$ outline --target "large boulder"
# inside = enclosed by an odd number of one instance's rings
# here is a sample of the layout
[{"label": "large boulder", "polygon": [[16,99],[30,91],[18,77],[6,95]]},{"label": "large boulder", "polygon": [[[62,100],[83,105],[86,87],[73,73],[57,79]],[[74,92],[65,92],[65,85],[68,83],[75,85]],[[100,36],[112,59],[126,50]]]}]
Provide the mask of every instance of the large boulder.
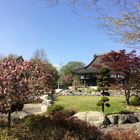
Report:
[{"label": "large boulder", "polygon": [[109,115],[108,117],[112,125],[113,124],[118,124],[118,119],[119,121],[118,115]]},{"label": "large boulder", "polygon": [[133,123],[139,122],[139,120],[135,114],[112,114],[114,115],[109,115],[108,117],[112,124],[120,124]]},{"label": "large boulder", "polygon": [[130,123],[134,123],[139,122],[139,120],[134,114],[131,114],[127,115],[127,118]]},{"label": "large boulder", "polygon": [[139,122],[140,120],[140,112],[138,113],[139,112],[133,114],[138,118]]},{"label": "large boulder", "polygon": [[88,111],[86,112],[80,112],[74,115],[74,117],[76,117],[81,120],[85,121],[91,124],[92,125],[94,125],[98,127],[103,125],[105,117],[104,113],[96,111]]}]

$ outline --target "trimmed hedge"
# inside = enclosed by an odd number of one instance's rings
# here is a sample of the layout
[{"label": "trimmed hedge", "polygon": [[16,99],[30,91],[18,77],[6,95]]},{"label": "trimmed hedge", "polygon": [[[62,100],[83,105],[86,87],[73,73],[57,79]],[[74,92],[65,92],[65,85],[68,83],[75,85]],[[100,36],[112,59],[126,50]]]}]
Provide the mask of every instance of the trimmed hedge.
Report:
[{"label": "trimmed hedge", "polygon": [[131,98],[130,96],[130,101],[129,99],[130,105],[134,105],[135,106],[140,105],[140,97],[136,96],[132,96]]}]

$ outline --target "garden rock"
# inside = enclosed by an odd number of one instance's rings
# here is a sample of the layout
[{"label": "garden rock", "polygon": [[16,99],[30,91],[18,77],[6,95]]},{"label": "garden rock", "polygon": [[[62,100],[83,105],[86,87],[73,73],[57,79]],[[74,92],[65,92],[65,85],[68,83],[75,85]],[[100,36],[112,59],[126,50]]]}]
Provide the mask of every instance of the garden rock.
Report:
[{"label": "garden rock", "polygon": [[113,124],[121,124],[130,123],[134,123],[139,122],[139,120],[135,114],[116,114],[114,115],[109,115],[108,117],[112,125]]},{"label": "garden rock", "polygon": [[118,124],[118,115],[109,115],[108,117],[112,125],[113,124]]},{"label": "garden rock", "polygon": [[17,118],[21,119],[27,116],[31,115],[31,113],[24,111],[19,111],[17,112],[13,112],[11,115],[12,119],[19,119]]},{"label": "garden rock", "polygon": [[52,101],[53,100],[49,100],[47,99],[43,101],[41,107],[41,111],[42,113],[47,112],[49,106],[51,105]]},{"label": "garden rock", "polygon": [[138,119],[140,122],[140,113],[134,113],[134,114]]},{"label": "garden rock", "polygon": [[127,119],[127,115],[123,114],[118,114],[118,124],[120,124],[129,123]]},{"label": "garden rock", "polygon": [[90,111],[86,112],[80,112],[74,115],[74,117],[76,117],[81,120],[85,121],[91,124],[92,125],[94,125],[98,127],[103,125],[104,120],[105,116],[104,113],[96,111]]},{"label": "garden rock", "polygon": [[105,115],[103,123],[103,126],[108,127],[106,126],[111,124],[111,123],[110,119]]},{"label": "garden rock", "polygon": [[131,114],[127,115],[127,118],[130,123],[134,123],[139,122],[139,120],[134,114]]}]

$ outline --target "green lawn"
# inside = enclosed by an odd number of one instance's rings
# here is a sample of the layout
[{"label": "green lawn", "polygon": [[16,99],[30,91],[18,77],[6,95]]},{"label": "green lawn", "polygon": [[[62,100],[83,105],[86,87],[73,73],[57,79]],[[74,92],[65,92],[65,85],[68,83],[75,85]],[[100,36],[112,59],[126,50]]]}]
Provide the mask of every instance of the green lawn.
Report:
[{"label": "green lawn", "polygon": [[[76,112],[87,111],[101,111],[101,107],[96,105],[97,101],[101,99],[101,96],[58,96],[56,100],[56,104],[60,104],[64,106],[66,110],[67,109],[72,109],[78,111]],[[109,113],[110,114],[114,113],[118,113],[122,111],[126,111],[124,103],[125,99],[124,97],[109,97],[110,101],[110,105],[111,105],[109,108],[105,107],[105,113]]]}]

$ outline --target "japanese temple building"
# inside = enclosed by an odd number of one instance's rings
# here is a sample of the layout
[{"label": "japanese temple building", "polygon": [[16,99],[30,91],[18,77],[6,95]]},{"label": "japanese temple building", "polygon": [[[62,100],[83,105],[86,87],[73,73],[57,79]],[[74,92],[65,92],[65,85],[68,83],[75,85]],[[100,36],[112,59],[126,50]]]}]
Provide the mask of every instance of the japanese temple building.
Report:
[{"label": "japanese temple building", "polygon": [[103,64],[101,64],[101,57],[104,55],[94,55],[94,57],[92,61],[86,66],[82,68],[77,69],[72,73],[79,75],[80,75],[80,79],[83,84],[87,86],[95,86],[96,84],[97,76],[98,68],[94,67],[94,65],[102,65],[103,67]]},{"label": "japanese temple building", "polygon": [[[94,55],[94,57],[92,61],[86,66],[75,70],[73,73],[77,75],[80,75],[80,79],[83,85],[88,86],[96,86],[97,74],[100,67],[108,67],[103,63],[101,62],[101,58],[102,58],[104,54],[100,55]],[[115,76],[112,70],[110,73],[110,79],[112,84],[116,84],[116,74]],[[124,82],[124,77],[121,75],[117,75],[117,79],[119,79],[119,84],[123,84]]]}]

